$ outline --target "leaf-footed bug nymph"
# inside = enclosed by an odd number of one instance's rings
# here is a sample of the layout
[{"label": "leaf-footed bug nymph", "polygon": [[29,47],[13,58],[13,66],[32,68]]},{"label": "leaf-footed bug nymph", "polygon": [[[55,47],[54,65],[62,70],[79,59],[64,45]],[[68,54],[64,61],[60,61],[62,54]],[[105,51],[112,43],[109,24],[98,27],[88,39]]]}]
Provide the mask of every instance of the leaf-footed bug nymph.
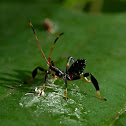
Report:
[{"label": "leaf-footed bug nymph", "polygon": [[[86,66],[86,60],[84,59],[80,59],[76,60],[72,57],[71,56],[69,57],[68,58],[66,65],[66,72],[64,72],[55,66],[52,60],[51,61],[51,56],[53,49],[54,46],[60,36],[64,34],[64,33],[59,34],[53,43],[51,47],[51,49],[49,54],[48,61],[44,54],[42,49],[41,48],[37,37],[34,29],[32,24],[31,23],[29,19],[28,22],[29,20],[29,24],[32,29],[37,43],[40,49],[42,55],[46,62],[49,67],[49,70],[45,70],[44,68],[38,67],[33,70],[32,75],[33,80],[37,74],[37,70],[39,70],[45,73],[43,81],[43,85],[41,91],[40,90],[40,95],[44,92],[46,81],[48,76],[46,75],[51,75],[54,79],[59,77],[63,79],[65,83],[65,96],[66,100],[68,99],[67,94],[67,81],[71,81],[83,78],[85,79],[85,81],[89,83],[92,82],[96,90],[98,98],[105,101],[107,100],[105,99],[100,96],[99,87],[98,83],[94,76],[90,73],[83,73],[84,69]],[[69,65],[71,61],[73,62],[71,66]],[[90,77],[90,80],[87,79],[87,77]]]}]

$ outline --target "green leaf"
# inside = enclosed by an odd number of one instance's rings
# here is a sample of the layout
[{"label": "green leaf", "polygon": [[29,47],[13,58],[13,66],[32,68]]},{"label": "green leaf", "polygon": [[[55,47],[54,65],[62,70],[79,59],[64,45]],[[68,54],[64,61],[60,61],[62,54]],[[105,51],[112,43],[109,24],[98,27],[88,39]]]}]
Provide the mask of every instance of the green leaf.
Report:
[{"label": "green leaf", "polygon": [[[0,28],[1,39],[0,42],[0,87],[0,126],[10,125],[8,126],[37,125],[46,126],[53,125],[72,126],[70,125],[78,126],[97,125],[95,126],[117,125],[121,123],[117,121],[121,116],[125,117],[126,97],[126,70],[125,68],[126,60],[125,56],[126,52],[126,26],[126,14],[116,14],[90,15],[83,13],[68,10],[55,3],[45,3],[44,4],[36,3],[37,4],[0,3],[0,9],[1,13]],[[31,29],[28,23],[29,18],[34,26],[34,27],[42,48],[46,56],[48,56],[52,43],[58,34],[64,32],[65,34],[60,37],[53,50],[52,59],[57,67],[65,71],[66,64],[68,56],[72,56],[76,59],[82,58],[83,59],[87,59],[87,65],[84,72],[90,72],[95,76],[99,83],[101,95],[101,97],[106,98],[106,102],[98,99],[94,88],[91,83],[87,83],[82,79],[74,81],[68,82],[68,101],[64,100],[64,94],[65,88],[63,80],[59,79],[53,83],[50,79],[48,80],[54,88],[47,86],[45,90],[45,95],[40,97],[34,92],[35,88],[41,89],[44,74],[39,71],[39,74],[33,82],[26,84],[31,78],[31,74],[34,68],[38,66],[48,69],[48,68],[41,54]],[[43,29],[43,22],[45,18],[48,18],[55,24],[56,28],[55,34],[50,34]],[[122,118],[121,122],[123,126],[126,118]]]}]

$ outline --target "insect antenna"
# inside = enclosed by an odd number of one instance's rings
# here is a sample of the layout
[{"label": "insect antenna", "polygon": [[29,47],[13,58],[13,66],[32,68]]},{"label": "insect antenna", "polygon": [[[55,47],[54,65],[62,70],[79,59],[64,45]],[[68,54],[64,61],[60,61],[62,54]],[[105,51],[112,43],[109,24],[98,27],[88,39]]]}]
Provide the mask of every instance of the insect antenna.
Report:
[{"label": "insect antenna", "polygon": [[32,24],[28,18],[28,20],[29,24],[32,29],[32,30],[34,34],[35,38],[40,50],[43,57],[47,63],[48,64],[49,64],[48,60],[46,58],[42,49],[40,45],[37,37],[34,29]]},{"label": "insect antenna", "polygon": [[48,59],[49,64],[51,65],[51,59],[50,61],[51,57],[51,56],[53,49],[54,46],[59,37],[65,33],[60,33],[56,38],[51,47],[51,48]]}]

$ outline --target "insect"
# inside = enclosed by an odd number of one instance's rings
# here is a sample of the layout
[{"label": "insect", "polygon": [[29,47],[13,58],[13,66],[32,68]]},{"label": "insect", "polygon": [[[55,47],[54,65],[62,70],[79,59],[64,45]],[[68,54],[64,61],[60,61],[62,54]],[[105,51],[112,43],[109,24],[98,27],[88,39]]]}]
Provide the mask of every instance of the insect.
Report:
[{"label": "insect", "polygon": [[[96,90],[98,98],[105,101],[107,100],[105,99],[100,96],[99,87],[98,83],[94,76],[90,73],[83,73],[84,69],[86,66],[86,61],[85,59],[81,59],[75,60],[72,56],[68,57],[68,59],[66,65],[66,72],[64,72],[55,66],[52,60],[51,61],[51,56],[53,49],[54,46],[60,36],[64,34],[64,33],[59,34],[53,43],[51,47],[51,49],[49,54],[48,61],[44,53],[43,52],[42,48],[41,48],[37,37],[34,29],[32,24],[29,19],[28,21],[29,21],[30,28],[31,27],[35,37],[37,43],[40,49],[41,53],[47,64],[49,68],[50,69],[46,70],[45,69],[41,67],[37,67],[33,70],[32,75],[33,80],[37,74],[37,70],[39,70],[45,73],[43,80],[43,85],[40,92],[40,96],[44,91],[46,82],[48,75],[54,76],[52,77],[54,78],[58,78],[58,77],[63,79],[65,84],[65,96],[66,100],[68,99],[67,94],[67,81],[71,81],[83,78],[85,79],[85,81],[89,83],[90,83],[91,81],[94,86]],[[69,65],[71,61],[73,62],[71,66]],[[90,77],[90,80],[86,78],[89,77]]]}]

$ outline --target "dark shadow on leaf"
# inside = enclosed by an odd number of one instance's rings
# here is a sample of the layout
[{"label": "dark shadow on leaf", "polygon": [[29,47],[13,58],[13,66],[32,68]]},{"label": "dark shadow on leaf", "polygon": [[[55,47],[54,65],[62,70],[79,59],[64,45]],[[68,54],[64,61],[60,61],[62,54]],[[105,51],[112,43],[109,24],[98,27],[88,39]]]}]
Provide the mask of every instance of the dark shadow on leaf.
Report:
[{"label": "dark shadow on leaf", "polygon": [[33,83],[29,83],[29,79],[30,81],[32,77],[31,78],[32,73],[31,71],[23,70],[13,70],[13,72],[11,73],[0,73],[1,74],[0,81],[0,86],[3,87],[12,89],[16,89],[24,91],[25,90],[30,90],[30,88],[33,84],[34,86],[36,82],[41,80],[37,78],[34,80],[33,79]]}]

